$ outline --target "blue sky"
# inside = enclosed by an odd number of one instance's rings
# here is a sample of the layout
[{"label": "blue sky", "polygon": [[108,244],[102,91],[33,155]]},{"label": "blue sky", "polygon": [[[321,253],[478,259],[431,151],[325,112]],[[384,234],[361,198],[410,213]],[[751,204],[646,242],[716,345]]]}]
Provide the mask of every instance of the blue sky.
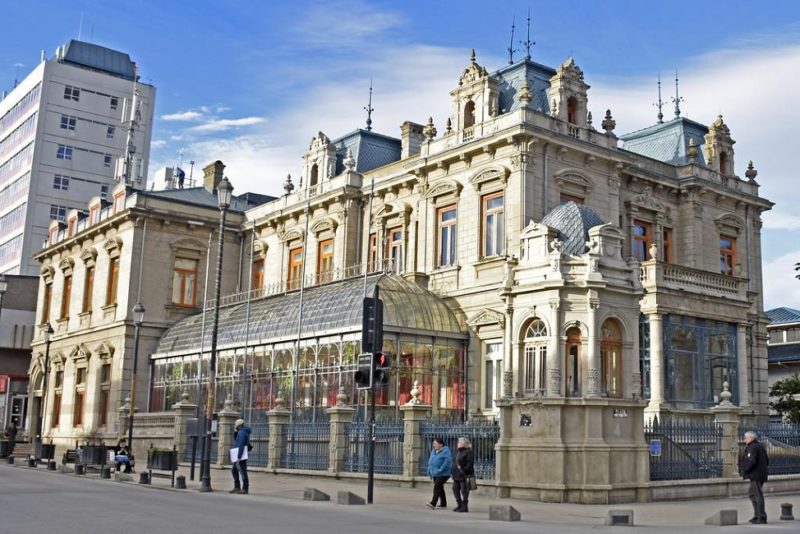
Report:
[{"label": "blue sky", "polygon": [[17,70],[21,79],[35,66],[42,48],[51,56],[56,47],[81,33],[82,39],[127,52],[139,65],[142,79],[157,86],[157,99],[150,171],[176,163],[182,150],[184,163],[194,159],[199,167],[219,157],[228,165],[227,173],[237,190],[277,194],[287,173],[298,176],[303,149],[318,130],[334,138],[362,126],[370,77],[375,85],[373,125],[376,131],[397,137],[402,121],[424,122],[430,115],[441,126],[449,113],[449,95],[475,47],[479,62],[491,71],[506,63],[512,17],[516,18],[515,48],[522,48],[527,13],[530,8],[534,60],[555,67],[572,55],[590,83],[589,108],[597,118],[611,107],[620,133],[636,130],[655,122],[656,74],[661,71],[666,95],[672,95],[675,68],[680,72],[683,115],[708,125],[722,113],[736,141],[736,173],[742,176],[750,158],[758,169],[762,195],[778,204],[762,217],[766,307],[800,306],[800,281],[794,280],[791,266],[800,259],[800,188],[796,184],[796,128],[800,117],[800,1],[665,2],[626,1],[410,1],[399,2],[355,0],[272,2],[233,0],[6,1],[0,6],[0,90],[12,88]]}]

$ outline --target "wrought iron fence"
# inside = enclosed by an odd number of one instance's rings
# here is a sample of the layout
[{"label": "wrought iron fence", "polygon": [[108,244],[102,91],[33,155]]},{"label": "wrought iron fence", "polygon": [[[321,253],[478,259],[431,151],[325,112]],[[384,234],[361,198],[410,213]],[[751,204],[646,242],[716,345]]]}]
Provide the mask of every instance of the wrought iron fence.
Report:
[{"label": "wrought iron fence", "polygon": [[[499,438],[500,428],[495,422],[486,420],[474,420],[465,422],[451,421],[432,420],[422,422],[420,426],[420,432],[423,443],[430,445],[434,438],[441,438],[449,449],[454,453],[457,447],[458,438],[465,437],[470,440],[475,458],[474,465],[476,478],[486,480],[495,479],[495,445]],[[423,449],[419,464],[419,475],[427,475],[429,453],[427,449]]]},{"label": "wrought iron fence", "polygon": [[[374,472],[384,474],[403,474],[403,455],[404,425],[402,421],[378,421],[375,425],[376,442],[375,440]],[[368,456],[371,433],[369,422],[360,421],[347,424],[345,428],[345,471],[362,473],[368,471]]]},{"label": "wrought iron fence", "polygon": [[675,421],[660,424],[657,419],[645,425],[645,439],[651,445],[650,466],[650,480],[674,480],[720,478],[723,473],[723,465],[721,454],[722,427],[714,423]]},{"label": "wrought iron fence", "polygon": [[769,466],[768,471],[769,475],[790,474],[800,474],[800,425],[787,423],[772,423],[766,422],[761,424],[741,424],[739,434],[739,459],[743,456],[745,447],[744,434],[750,430],[756,432],[759,441],[765,448],[769,458]]},{"label": "wrought iron fence", "polygon": [[267,467],[269,464],[269,447],[270,427],[268,422],[260,422],[249,425],[251,429],[250,442],[254,448],[248,454],[248,466],[253,467]]},{"label": "wrought iron fence", "polygon": [[281,456],[281,466],[290,469],[326,470],[329,465],[330,424],[326,422],[305,422],[295,421],[282,427],[282,435],[285,445],[285,449]]}]

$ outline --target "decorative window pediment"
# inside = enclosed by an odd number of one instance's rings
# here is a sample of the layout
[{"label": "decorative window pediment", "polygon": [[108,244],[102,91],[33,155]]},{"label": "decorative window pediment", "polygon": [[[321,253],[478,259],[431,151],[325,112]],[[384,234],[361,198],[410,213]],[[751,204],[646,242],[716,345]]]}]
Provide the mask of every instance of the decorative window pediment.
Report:
[{"label": "decorative window pediment", "polygon": [[470,184],[474,187],[475,190],[480,190],[483,184],[495,181],[498,181],[505,186],[511,171],[507,168],[502,166],[495,166],[480,170],[474,174],[469,179]]},{"label": "decorative window pediment", "polygon": [[55,270],[52,266],[43,266],[40,271],[40,275],[44,280],[46,284],[52,282]]},{"label": "decorative window pediment", "polygon": [[110,257],[120,256],[120,250],[122,246],[122,240],[118,237],[112,237],[105,241],[103,247]]},{"label": "decorative window pediment", "polygon": [[106,363],[111,360],[115,351],[114,347],[110,345],[106,342],[101,342],[95,349],[94,353],[98,355],[101,360]]},{"label": "decorative window pediment", "polygon": [[63,258],[59,263],[59,270],[66,275],[70,275],[74,267],[74,260],[71,258]]},{"label": "decorative window pediment", "polygon": [[376,214],[376,219],[386,219],[391,217],[400,216],[407,218],[412,209],[410,206],[402,202],[390,202],[385,204]]},{"label": "decorative window pediment", "polygon": [[62,352],[58,352],[51,356],[51,365],[54,370],[63,370],[66,359]]},{"label": "decorative window pediment", "polygon": [[191,239],[180,239],[170,244],[170,246],[174,254],[191,259],[198,259],[202,257],[203,253],[206,249],[207,245],[197,240]]},{"label": "decorative window pediment", "polygon": [[262,258],[266,257],[268,250],[269,246],[267,242],[263,240],[256,238],[253,244],[253,248],[254,256],[257,257]]},{"label": "decorative window pediment", "polygon": [[503,313],[490,309],[484,309],[474,315],[466,321],[469,326],[476,327],[498,324],[503,329],[505,326],[505,316]]},{"label": "decorative window pediment", "polygon": [[656,212],[663,213],[666,211],[664,206],[659,202],[656,199],[653,194],[652,188],[649,186],[645,186],[641,194],[637,195],[626,201],[626,204],[633,207],[642,208]]},{"label": "decorative window pediment", "polygon": [[73,350],[73,351],[70,355],[70,359],[76,364],[85,363],[91,357],[91,353],[85,346],[81,344]]},{"label": "decorative window pediment", "polygon": [[281,242],[289,242],[297,240],[304,241],[305,232],[297,227],[293,229],[289,229],[284,232],[279,234],[278,237]]},{"label": "decorative window pediment", "polygon": [[577,170],[571,169],[565,169],[555,174],[554,179],[560,192],[572,193],[584,197],[588,196],[591,192],[593,185],[591,181]]},{"label": "decorative window pediment", "polygon": [[311,225],[310,230],[311,234],[318,235],[325,231],[335,232],[338,225],[338,222],[334,219],[330,217],[326,217],[316,221]]},{"label": "decorative window pediment", "polygon": [[97,255],[97,251],[94,247],[90,248],[84,249],[81,253],[79,257],[82,262],[87,265],[91,265],[95,263]]},{"label": "decorative window pediment", "polygon": [[728,213],[716,217],[714,222],[720,234],[733,234],[738,235],[745,226],[744,222],[738,216]]},{"label": "decorative window pediment", "polygon": [[446,195],[451,194],[458,197],[463,187],[462,184],[454,180],[446,179],[437,182],[429,188],[426,194],[426,198],[433,199]]}]

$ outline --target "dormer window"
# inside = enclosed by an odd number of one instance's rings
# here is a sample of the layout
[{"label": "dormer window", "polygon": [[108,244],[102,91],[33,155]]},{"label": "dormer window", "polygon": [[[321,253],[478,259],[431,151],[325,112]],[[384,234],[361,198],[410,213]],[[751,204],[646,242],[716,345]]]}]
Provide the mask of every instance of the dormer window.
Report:
[{"label": "dormer window", "polygon": [[727,157],[727,153],[725,152],[720,152],[719,159],[719,169],[718,169],[721,174],[726,174],[727,162],[728,158]]},{"label": "dormer window", "polygon": [[577,124],[577,107],[578,109],[577,101],[575,97],[570,97],[567,101],[567,121],[572,124]]},{"label": "dormer window", "polygon": [[93,225],[99,222],[100,216],[99,218],[100,212],[100,204],[90,207],[89,216],[89,225]]},{"label": "dormer window", "polygon": [[67,229],[67,237],[71,237],[75,232],[77,223],[77,219],[78,218],[74,217],[69,219]]},{"label": "dormer window", "polygon": [[463,128],[469,128],[475,125],[475,106],[474,101],[470,100],[464,105],[463,124]]},{"label": "dormer window", "polygon": [[114,197],[113,207],[113,211],[115,214],[123,210],[125,206],[125,195],[124,191],[119,191],[121,192],[116,193]]},{"label": "dormer window", "polygon": [[315,187],[318,183],[318,166],[316,163],[312,165],[310,173],[309,186],[311,187]]}]

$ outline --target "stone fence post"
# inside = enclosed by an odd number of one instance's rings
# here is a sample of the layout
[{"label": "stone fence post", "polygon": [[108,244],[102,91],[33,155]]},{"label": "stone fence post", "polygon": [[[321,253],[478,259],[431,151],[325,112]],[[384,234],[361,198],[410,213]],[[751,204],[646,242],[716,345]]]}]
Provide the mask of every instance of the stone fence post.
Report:
[{"label": "stone fence post", "polygon": [[239,412],[232,409],[232,401],[229,396],[225,402],[222,409],[218,414],[218,425],[217,429],[218,443],[218,449],[217,466],[226,466],[230,465],[230,454],[229,452],[233,445],[233,435],[234,423],[239,417]]},{"label": "stone fence post", "polygon": [[739,478],[739,444],[740,408],[730,402],[731,394],[728,389],[728,382],[723,383],[723,391],[720,395],[720,403],[711,410],[715,417],[715,422],[722,426],[722,437],[720,447],[720,454],[723,464],[723,478]]},{"label": "stone fence post", "polygon": [[348,424],[352,422],[353,416],[355,409],[344,404],[345,399],[343,395],[337,405],[327,410],[329,415],[330,427],[330,436],[329,463],[328,472],[334,475],[344,471],[346,458],[345,457],[347,451],[346,442],[346,429]]},{"label": "stone fence post", "polygon": [[286,443],[283,431],[284,427],[288,425],[292,413],[287,409],[279,406],[267,412],[270,428],[269,451],[269,464],[273,470],[282,467],[281,462],[281,458],[286,448]]},{"label": "stone fence post", "polygon": [[180,458],[183,454],[187,447],[188,438],[186,430],[188,420],[196,416],[197,405],[189,402],[189,395],[187,390],[184,390],[181,396],[181,401],[172,406],[175,416],[174,442]]},{"label": "stone fence post", "polygon": [[418,397],[420,393],[417,382],[415,381],[411,394],[413,398],[407,403],[399,408],[403,412],[404,430],[403,453],[403,476],[409,479],[419,475],[420,456],[423,454],[423,450],[427,450],[427,446],[423,442],[420,430],[421,422],[426,420],[432,408],[430,405],[422,404]]}]

